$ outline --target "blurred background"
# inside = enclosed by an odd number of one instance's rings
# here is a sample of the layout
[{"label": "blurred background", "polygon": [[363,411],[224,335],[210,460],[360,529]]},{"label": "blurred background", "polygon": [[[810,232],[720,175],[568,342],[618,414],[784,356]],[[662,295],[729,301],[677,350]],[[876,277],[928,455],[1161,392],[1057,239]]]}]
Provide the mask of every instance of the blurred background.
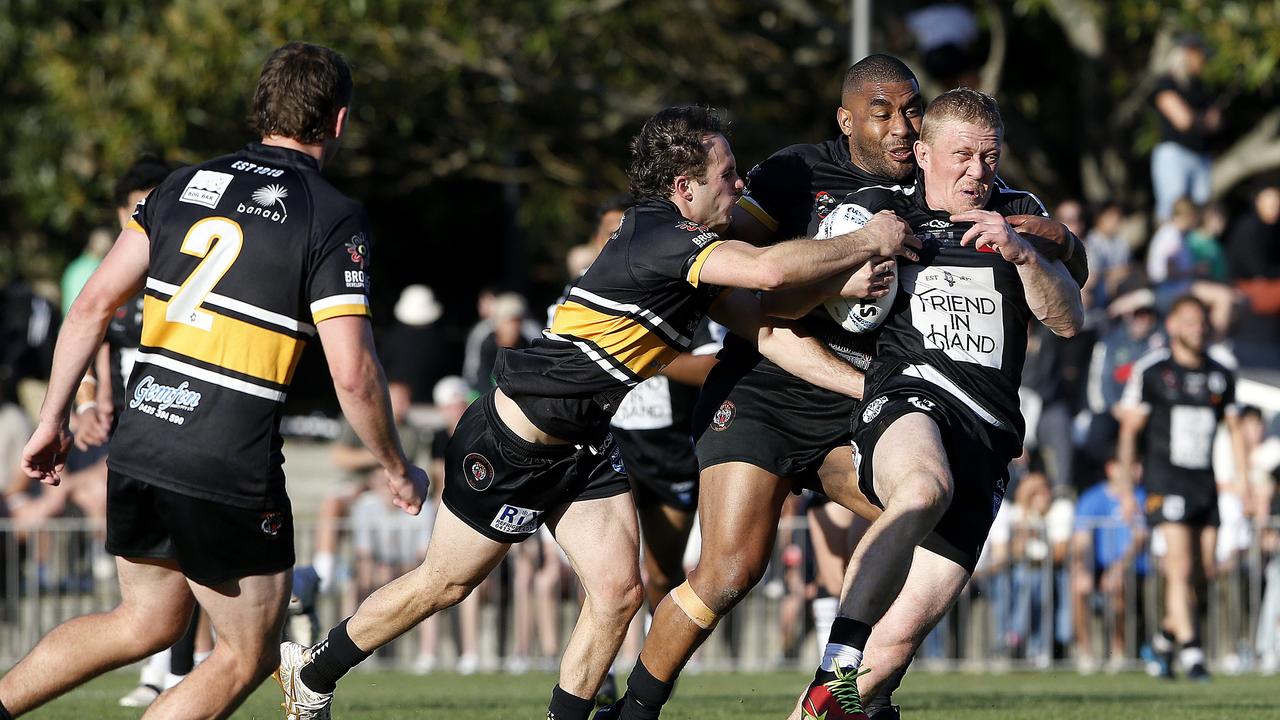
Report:
[{"label": "blurred background", "polygon": [[[1254,473],[1270,488],[1278,460],[1275,415],[1280,408],[1280,89],[1280,2],[1239,0],[1029,0],[946,3],[861,0],[548,0],[480,3],[421,0],[178,0],[170,2],[0,0],[0,286],[0,368],[9,414],[0,466],[9,478],[42,391],[61,311],[71,300],[67,276],[97,263],[116,232],[113,184],[140,155],[193,164],[248,143],[247,109],[262,61],[272,49],[293,38],[329,45],[344,53],[354,69],[355,101],[343,150],[324,170],[337,187],[366,205],[374,228],[373,289],[381,350],[422,463],[437,456],[460,407],[488,387],[496,348],[521,346],[545,324],[547,307],[580,268],[604,204],[626,190],[627,143],[646,117],[668,104],[707,103],[731,119],[733,148],[743,171],[785,145],[833,138],[840,82],[849,63],[871,51],[899,55],[917,72],[925,98],[961,83],[997,96],[1007,125],[1001,175],[1013,186],[1032,190],[1089,245],[1094,280],[1085,291],[1090,330],[1071,341],[1036,334],[1025,380],[1031,435],[1018,474],[1035,479],[1005,501],[1011,512],[972,594],[923,652],[938,660],[1097,664],[1107,653],[1080,649],[1088,632],[1110,641],[1119,668],[1136,662],[1148,603],[1145,534],[1123,535],[1142,551],[1102,558],[1084,538],[1115,521],[1073,517],[1076,498],[1102,479],[1114,432],[1111,410],[1134,358],[1160,342],[1158,317],[1173,296],[1190,290],[1212,305],[1216,346],[1239,364],[1239,400],[1256,408]],[[327,552],[334,582],[319,595],[326,627],[379,579],[414,564],[429,525],[375,538],[385,506],[345,434],[319,349],[312,349],[298,372],[284,425],[302,562]],[[3,533],[4,612],[0,656],[18,655],[60,616],[110,600],[112,564],[100,555],[94,494],[46,491],[10,481]],[[1240,668],[1275,667],[1280,597],[1276,533],[1248,518],[1241,541],[1225,548],[1211,640],[1214,661]],[[796,661],[805,630],[807,525],[799,508],[788,518],[775,571],[707,658],[770,665]],[[487,616],[499,633],[440,654],[495,668],[500,658],[554,658],[566,623],[543,632],[541,649],[531,647],[531,609],[514,609],[511,588],[539,581],[562,612],[573,612],[572,580],[554,548],[537,546],[504,567]],[[1129,599],[1113,606],[1091,585],[1095,563],[1120,559],[1131,582],[1108,585]],[[1198,118],[1185,129],[1156,100],[1168,88],[1200,102]],[[433,634],[396,656],[434,669]]]}]

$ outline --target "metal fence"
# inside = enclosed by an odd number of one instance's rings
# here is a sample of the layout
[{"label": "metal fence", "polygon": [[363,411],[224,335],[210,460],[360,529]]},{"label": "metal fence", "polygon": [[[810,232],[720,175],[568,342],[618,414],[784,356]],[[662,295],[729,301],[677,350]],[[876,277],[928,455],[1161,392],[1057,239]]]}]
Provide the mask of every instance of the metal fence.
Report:
[{"label": "metal fence", "polygon": [[[1157,626],[1162,606],[1162,583],[1148,543],[1131,560],[1100,567],[1098,545],[1119,526],[1094,524],[1078,526],[1070,538],[1049,538],[1041,531],[1023,532],[1008,543],[994,544],[953,610],[921,646],[918,666],[992,671],[1060,666],[1119,671],[1140,667],[1140,649]],[[577,613],[580,591],[554,543],[533,538],[518,548],[463,607],[451,609],[375,656],[369,665],[417,670],[506,671],[554,667]],[[55,625],[76,615],[109,609],[119,600],[113,560],[102,551],[102,530],[80,519],[58,519],[29,530],[0,519],[0,658],[10,665]],[[1202,638],[1212,666],[1224,672],[1274,671],[1280,638],[1280,521],[1254,531],[1225,556],[1201,601]],[[757,670],[811,667],[819,654],[807,613],[803,564],[782,562],[780,548],[760,586],[722,623],[690,669]],[[314,600],[314,612],[291,621],[295,633],[323,631],[351,612],[363,595],[416,564],[425,535],[424,531],[343,521],[330,581]],[[308,563],[313,559],[315,526],[298,523],[298,560]],[[621,655],[622,664],[635,657],[643,630],[641,617]],[[802,517],[782,521],[807,545],[807,527]]]}]

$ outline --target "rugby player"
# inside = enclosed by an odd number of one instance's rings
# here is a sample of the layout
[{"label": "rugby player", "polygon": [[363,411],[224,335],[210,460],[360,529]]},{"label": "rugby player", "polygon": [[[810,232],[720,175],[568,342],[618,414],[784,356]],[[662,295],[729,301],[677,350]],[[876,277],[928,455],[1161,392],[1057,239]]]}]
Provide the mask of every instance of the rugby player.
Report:
[{"label": "rugby player", "polygon": [[[682,667],[711,632],[717,620],[731,610],[764,575],[773,545],[784,498],[798,485],[819,490],[863,516],[875,517],[879,511],[860,496],[849,450],[850,421],[857,400],[812,385],[763,359],[730,336],[702,391],[694,429],[699,433],[701,557],[688,580],[659,605],[624,699],[599,715],[634,720],[657,718]],[[793,238],[813,238],[823,220],[848,193],[867,187],[911,184],[916,168],[912,148],[925,110],[916,77],[904,63],[888,55],[872,55],[847,69],[835,118],[842,135],[826,142],[788,146],[753,168],[747,177],[747,191],[733,212],[732,236],[759,246]],[[821,307],[803,320],[806,329],[854,367],[866,368],[874,349],[874,335],[847,333]],[[825,284],[765,296],[769,311],[791,317],[814,305],[813,290],[830,291],[845,279],[832,275]],[[878,258],[858,269],[860,295],[874,297],[885,294],[891,265]],[[1066,250],[1074,250],[1079,240],[1055,234]],[[887,693],[877,701],[891,718]]]},{"label": "rugby player", "polygon": [[1161,676],[1174,677],[1172,658],[1177,647],[1179,663],[1191,679],[1209,678],[1196,621],[1197,588],[1215,575],[1215,552],[1219,522],[1218,487],[1212,461],[1212,447],[1218,428],[1225,421],[1231,440],[1236,473],[1232,493],[1245,500],[1249,494],[1247,453],[1236,401],[1234,373],[1208,355],[1206,339],[1209,328],[1207,305],[1190,294],[1174,301],[1165,322],[1169,346],[1152,352],[1136,362],[1119,405],[1120,425],[1118,457],[1122,478],[1129,489],[1127,503],[1131,506],[1139,435],[1146,438],[1141,478],[1147,490],[1146,510],[1148,526],[1162,534],[1166,550],[1160,566],[1165,579],[1165,612],[1161,628],[1152,640]]},{"label": "rugby player", "polygon": [[915,239],[892,213],[881,214],[858,234],[765,249],[721,239],[743,187],[719,118],[704,108],[677,106],[650,117],[632,143],[631,190],[637,201],[598,257],[556,311],[551,328],[528,349],[503,351],[494,370],[498,386],[468,408],[447,448],[443,503],[423,566],[380,589],[314,648],[285,644],[279,674],[290,710],[300,717],[326,717],[337,679],[375,650],[430,615],[462,600],[512,547],[548,524],[588,593],[562,662],[559,683],[553,690],[547,716],[560,720],[585,720],[640,601],[636,513],[607,424],[627,392],[691,348],[689,336],[706,314],[759,345],[759,350],[792,371],[838,392],[859,393],[862,374],[829,354],[818,341],[765,327],[757,296],[740,288],[772,289],[811,282],[847,270],[875,255],[914,257]]},{"label": "rugby player", "polygon": [[[1072,337],[1084,323],[1079,286],[1062,262],[1045,257],[1005,220],[1009,215],[1048,215],[1035,196],[996,183],[1004,124],[994,98],[963,87],[943,94],[930,103],[914,148],[921,175],[913,187],[865,188],[846,197],[851,209],[866,216],[891,208],[926,244],[919,260],[900,266],[900,291],[879,335],[865,393],[854,418],[853,455],[863,496],[883,511],[860,540],[847,569],[841,605],[813,683],[802,697],[796,715],[808,719],[867,718],[860,697],[873,695],[888,678],[906,666],[919,643],[948,610],[969,579],[1005,491],[1008,463],[1021,453],[1024,424],[1017,400],[1030,320],[1035,319],[1060,336]],[[882,623],[895,640],[875,642]]]},{"label": "rugby player", "polygon": [[270,54],[253,98],[253,124],[263,138],[232,154],[175,172],[148,195],[75,302],[60,334],[40,422],[22,456],[27,475],[57,485],[70,442],[67,420],[71,398],[117,309],[146,285],[141,340],[109,458],[107,550],[116,555],[122,603],[110,612],[76,618],[54,629],[0,681],[0,718],[25,713],[91,678],[170,646],[185,630],[195,601],[208,614],[218,639],[212,655],[148,708],[148,717],[224,717],[276,667],[294,557],[292,517],[283,478],[279,411],[306,340],[319,333],[343,410],[385,470],[400,507],[416,514],[428,479],[407,461],[396,436],[370,326],[366,267],[369,233],[363,210],[320,177],[321,165],[335,153],[346,125],[352,88],[350,71],[343,57],[329,48],[292,42]]}]

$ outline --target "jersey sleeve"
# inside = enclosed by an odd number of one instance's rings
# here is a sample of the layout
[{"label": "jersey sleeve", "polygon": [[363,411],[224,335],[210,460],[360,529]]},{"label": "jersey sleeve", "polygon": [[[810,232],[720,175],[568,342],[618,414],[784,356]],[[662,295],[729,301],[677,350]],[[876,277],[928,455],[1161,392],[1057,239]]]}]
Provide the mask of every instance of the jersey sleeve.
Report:
[{"label": "jersey sleeve", "polygon": [[813,201],[808,192],[811,185],[812,170],[802,156],[784,149],[752,168],[747,175],[745,192],[738,204],[772,233],[778,234],[778,239],[787,239],[804,234],[808,227],[810,211]]},{"label": "jersey sleeve", "polygon": [[312,261],[307,283],[307,298],[314,323],[339,316],[370,316],[369,289],[370,283],[369,270],[370,233],[363,213],[357,211],[340,220],[318,242],[313,251]]},{"label": "jersey sleeve", "polygon": [[133,212],[130,219],[126,225],[126,229],[131,229],[142,233],[150,239],[154,226],[155,214],[158,203],[154,202],[163,187],[163,182],[162,185],[152,189],[145,198],[138,203]]},{"label": "jersey sleeve", "polygon": [[683,280],[693,287],[699,287],[701,270],[710,254],[724,242],[717,233],[704,226],[686,220],[655,229],[642,243],[632,245],[634,249],[630,261],[640,280],[644,280],[644,275],[659,278]]},{"label": "jersey sleeve", "polygon": [[1125,386],[1120,402],[1121,407],[1140,410],[1145,413],[1150,413],[1152,390],[1152,385],[1147,376],[1154,372],[1153,366],[1140,362],[1135,368]]}]

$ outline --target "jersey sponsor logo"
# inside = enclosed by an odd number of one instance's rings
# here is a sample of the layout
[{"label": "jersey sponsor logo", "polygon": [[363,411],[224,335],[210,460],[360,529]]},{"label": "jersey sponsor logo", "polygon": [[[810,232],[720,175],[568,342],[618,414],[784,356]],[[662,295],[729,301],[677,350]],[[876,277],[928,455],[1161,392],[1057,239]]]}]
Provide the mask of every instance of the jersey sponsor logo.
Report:
[{"label": "jersey sponsor logo", "polygon": [[278,223],[283,224],[288,218],[287,209],[283,201],[288,197],[288,189],[280,185],[272,184],[256,189],[250,198],[253,204],[247,205],[242,202],[237,205],[237,212],[244,214],[257,216]]},{"label": "jersey sponsor logo", "polygon": [[254,163],[246,161],[236,161],[231,164],[232,169],[270,177],[280,177],[285,171],[281,169],[258,165]]},{"label": "jersey sponsor logo", "polygon": [[262,515],[260,526],[261,531],[266,535],[274,537],[278,535],[284,525],[283,514],[279,512],[267,512]]},{"label": "jersey sponsor logo", "polygon": [[916,396],[911,396],[907,399],[909,403],[924,412],[932,412],[936,405],[930,400]]},{"label": "jersey sponsor logo", "polygon": [[134,395],[129,404],[130,408],[178,426],[185,424],[186,418],[181,413],[192,412],[198,408],[201,398],[201,393],[189,390],[189,383],[184,381],[176,387],[163,385],[156,382],[153,376],[148,375],[140,380],[134,391]]},{"label": "jersey sponsor logo", "polygon": [[474,490],[482,492],[490,488],[494,479],[494,470],[490,461],[479,453],[470,453],[463,458],[463,469],[468,485]]},{"label": "jersey sponsor logo", "polygon": [[902,288],[911,295],[911,320],[917,331],[921,332],[925,348],[941,350],[954,360],[977,364],[999,370],[1003,363],[1004,339],[1002,298],[995,286],[994,269],[945,266],[920,267],[909,266],[902,268]]},{"label": "jersey sponsor logo", "polygon": [[347,288],[367,288],[367,278],[366,273],[362,270],[348,270],[344,272],[344,280]]},{"label": "jersey sponsor logo", "polygon": [[532,534],[537,532],[539,521],[542,511],[518,507],[504,504],[491,522],[491,527],[502,532],[517,534]]},{"label": "jersey sponsor logo", "polygon": [[609,434],[601,447],[601,451],[605,453],[610,463],[611,468],[617,473],[621,475],[627,475],[627,471],[625,465],[621,447],[616,442],[611,434]]},{"label": "jersey sponsor logo", "polygon": [[1217,371],[1209,373],[1208,380],[1208,388],[1211,393],[1215,395],[1220,395],[1224,394],[1227,388],[1227,383],[1225,375]]},{"label": "jersey sponsor logo", "polygon": [[855,203],[844,203],[835,208],[833,212],[829,210],[828,214],[824,214],[815,237],[821,239],[825,239],[859,230],[871,220],[873,215],[869,210]]},{"label": "jersey sponsor logo", "polygon": [[705,233],[710,232],[710,228],[706,225],[687,220],[683,220],[676,223],[676,228],[693,233]]},{"label": "jersey sponsor logo", "polygon": [[227,173],[205,170],[198,170],[189,181],[178,201],[200,205],[213,209],[217,206],[234,176]]},{"label": "jersey sponsor logo", "polygon": [[1203,392],[1206,382],[1206,376],[1200,373],[1187,373],[1184,379],[1184,389],[1187,394],[1193,396],[1198,396]]},{"label": "jersey sponsor logo", "polygon": [[1170,408],[1170,463],[1176,467],[1192,470],[1206,470],[1212,467],[1212,447],[1217,428],[1218,420],[1215,410],[1210,406],[1175,405]]},{"label": "jersey sponsor logo", "polygon": [[345,245],[352,262],[358,265],[363,269],[367,258],[367,245],[365,237],[363,233],[357,233],[348,240]]},{"label": "jersey sponsor logo", "polygon": [[861,419],[864,424],[869,423],[879,415],[888,400],[888,396],[881,396],[872,400],[863,411]]},{"label": "jersey sponsor logo", "polygon": [[951,227],[953,223],[940,219],[933,219],[921,224],[925,227],[933,229],[945,229]]},{"label": "jersey sponsor logo", "polygon": [[725,430],[730,426],[736,415],[736,406],[731,400],[725,400],[714,414],[710,424],[713,431],[720,432]]},{"label": "jersey sponsor logo", "polygon": [[717,233],[708,231],[700,234],[692,238],[693,243],[700,248],[705,246],[708,243],[719,238]]}]

